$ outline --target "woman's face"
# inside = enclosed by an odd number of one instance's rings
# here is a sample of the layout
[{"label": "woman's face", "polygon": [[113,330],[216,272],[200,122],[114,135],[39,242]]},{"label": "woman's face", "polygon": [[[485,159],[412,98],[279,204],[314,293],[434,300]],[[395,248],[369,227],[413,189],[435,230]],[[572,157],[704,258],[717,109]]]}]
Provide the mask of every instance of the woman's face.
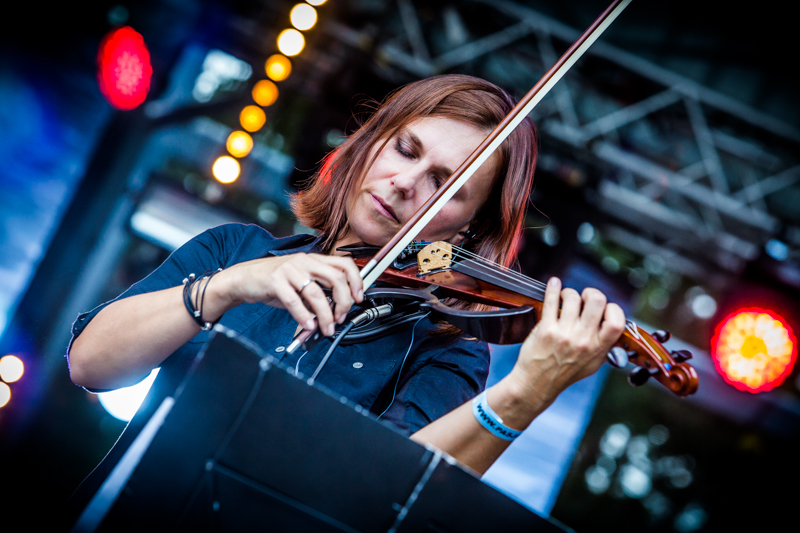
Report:
[{"label": "woman's face", "polygon": [[[489,132],[467,123],[443,117],[425,117],[413,121],[402,129],[381,148],[383,139],[376,142],[370,153],[370,159],[376,151],[381,150],[372,165],[367,171],[347,212],[350,231],[338,246],[360,241],[375,245],[384,245],[472,152],[485,139]],[[489,196],[499,155],[495,152],[447,203],[419,235],[418,240],[434,241],[442,240],[460,244],[459,232],[467,229]]]}]

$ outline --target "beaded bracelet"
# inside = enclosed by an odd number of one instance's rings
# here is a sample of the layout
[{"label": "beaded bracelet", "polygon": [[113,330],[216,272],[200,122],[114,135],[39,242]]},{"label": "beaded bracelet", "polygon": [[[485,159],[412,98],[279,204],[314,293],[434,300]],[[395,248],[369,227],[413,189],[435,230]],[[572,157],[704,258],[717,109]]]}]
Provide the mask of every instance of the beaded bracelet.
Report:
[{"label": "beaded bracelet", "polygon": [[[183,299],[186,308],[193,320],[200,326],[203,331],[209,331],[219,321],[219,317],[215,322],[203,322],[202,315],[204,303],[205,292],[212,277],[217,273],[223,270],[221,267],[214,271],[210,270],[205,271],[202,276],[198,277],[193,273],[183,280],[184,289],[183,290]],[[202,290],[198,287],[195,291],[195,286],[205,280]],[[192,294],[194,291],[194,302],[192,302]]]},{"label": "beaded bracelet", "polygon": [[487,392],[485,391],[473,399],[472,406],[473,414],[479,423],[494,435],[500,438],[508,441],[512,441],[522,434],[522,431],[512,429],[504,425],[502,418],[495,413],[488,404],[487,399]]}]

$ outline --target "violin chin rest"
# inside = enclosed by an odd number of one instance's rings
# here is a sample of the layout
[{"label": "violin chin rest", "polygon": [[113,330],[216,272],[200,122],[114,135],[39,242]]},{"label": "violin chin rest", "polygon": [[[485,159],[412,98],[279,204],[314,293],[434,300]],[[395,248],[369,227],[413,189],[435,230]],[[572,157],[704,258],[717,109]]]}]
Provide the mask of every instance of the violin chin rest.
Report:
[{"label": "violin chin rest", "polygon": [[492,344],[521,344],[539,320],[536,311],[532,306],[523,306],[514,308],[489,311],[467,311],[451,308],[438,301],[424,303],[420,306],[430,308],[433,318],[443,320],[462,330],[466,334]]}]

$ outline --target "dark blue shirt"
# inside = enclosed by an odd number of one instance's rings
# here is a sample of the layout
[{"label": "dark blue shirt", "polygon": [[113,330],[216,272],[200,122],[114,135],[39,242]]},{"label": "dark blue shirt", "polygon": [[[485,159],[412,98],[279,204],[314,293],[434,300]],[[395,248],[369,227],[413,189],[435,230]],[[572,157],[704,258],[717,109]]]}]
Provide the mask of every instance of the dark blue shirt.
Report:
[{"label": "dark blue shirt", "polygon": [[[376,414],[389,410],[381,417],[406,434],[410,434],[472,398],[484,389],[489,369],[489,350],[485,342],[429,334],[438,327],[428,319],[424,318],[392,334],[372,342],[338,346],[317,379],[323,385]],[[206,271],[268,256],[278,256],[296,253],[322,253],[321,238],[305,235],[276,239],[264,229],[254,225],[226,224],[204,232],[176,251],[155,271],[120,295],[117,299],[178,286],[190,273],[201,274]],[[220,323],[258,344],[263,350],[306,375],[312,374],[331,343],[327,338],[306,354],[300,349],[290,356],[285,350],[293,338],[297,324],[287,311],[258,303],[240,305],[223,314]],[[148,417],[143,416],[174,390],[210,333],[201,332],[164,361],[153,389],[129,428],[124,440],[129,441]],[[80,315],[73,326],[73,341],[99,311],[111,302],[107,302],[87,313]]]}]

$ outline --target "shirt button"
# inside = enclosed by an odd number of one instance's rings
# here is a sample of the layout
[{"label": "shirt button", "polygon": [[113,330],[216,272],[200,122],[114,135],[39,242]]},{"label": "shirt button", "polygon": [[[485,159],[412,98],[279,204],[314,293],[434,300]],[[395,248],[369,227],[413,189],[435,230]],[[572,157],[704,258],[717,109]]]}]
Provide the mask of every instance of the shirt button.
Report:
[{"label": "shirt button", "polygon": [[284,351],[285,349],[285,347],[283,346],[278,346],[275,350],[275,352],[280,353]]},{"label": "shirt button", "polygon": [[356,362],[352,364],[353,368],[359,369],[363,367],[364,366],[363,363],[359,362]]}]

